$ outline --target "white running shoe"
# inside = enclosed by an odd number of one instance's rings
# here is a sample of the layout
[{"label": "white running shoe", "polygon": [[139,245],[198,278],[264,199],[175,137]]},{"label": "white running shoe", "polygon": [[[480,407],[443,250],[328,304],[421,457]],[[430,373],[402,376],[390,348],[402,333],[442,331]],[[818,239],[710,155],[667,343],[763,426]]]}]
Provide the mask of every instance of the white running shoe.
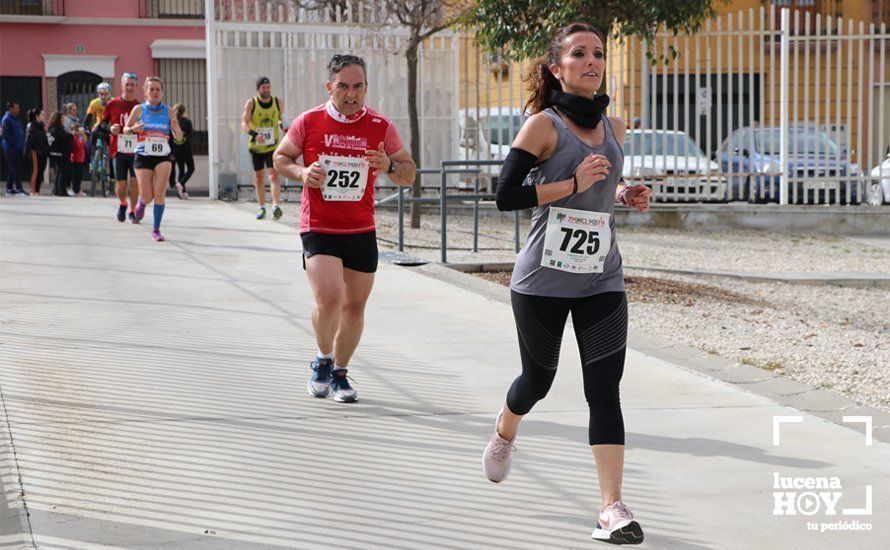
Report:
[{"label": "white running shoe", "polygon": [[633,514],[623,502],[619,500],[603,509],[599,517],[597,526],[591,535],[592,539],[615,544],[641,544],[644,538],[643,532],[638,522],[633,519]]},{"label": "white running shoe", "polygon": [[498,433],[498,427],[500,419],[503,414],[503,408],[497,414],[494,431],[484,451],[483,458],[483,471],[486,478],[495,483],[499,483],[507,478],[511,470],[512,453],[516,450],[513,442],[502,438]]},{"label": "white running shoe", "polygon": [[66,192],[67,196],[72,197],[76,196],[72,189],[68,188]]}]

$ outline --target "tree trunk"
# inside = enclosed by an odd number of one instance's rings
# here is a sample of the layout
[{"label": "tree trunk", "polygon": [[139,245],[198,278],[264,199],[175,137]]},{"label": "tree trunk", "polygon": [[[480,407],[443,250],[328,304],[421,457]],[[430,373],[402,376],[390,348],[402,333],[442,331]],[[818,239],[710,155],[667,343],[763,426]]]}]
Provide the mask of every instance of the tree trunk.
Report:
[{"label": "tree trunk", "polygon": [[[412,33],[406,52],[408,76],[408,109],[411,137],[410,148],[412,157],[418,169],[421,168],[421,141],[417,100],[418,59],[419,39],[416,33]],[[410,208],[411,228],[419,229],[421,220],[421,204],[412,201]],[[421,177],[418,173],[412,186],[411,197],[421,197]]]}]

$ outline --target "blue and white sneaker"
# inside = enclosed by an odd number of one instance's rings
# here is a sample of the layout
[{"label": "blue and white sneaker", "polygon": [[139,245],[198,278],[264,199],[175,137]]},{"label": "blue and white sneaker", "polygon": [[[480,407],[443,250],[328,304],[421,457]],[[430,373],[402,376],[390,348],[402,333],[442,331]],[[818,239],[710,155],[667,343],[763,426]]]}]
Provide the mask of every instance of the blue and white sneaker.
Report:
[{"label": "blue and white sneaker", "polygon": [[350,379],[347,375],[347,369],[338,369],[333,371],[332,376],[331,388],[332,388],[334,401],[345,403],[351,403],[357,401],[357,393],[355,389],[351,387],[349,381]]},{"label": "blue and white sneaker", "polygon": [[311,368],[313,372],[307,385],[308,392],[311,396],[319,398],[325,398],[329,396],[331,392],[332,372],[333,361],[330,359],[317,359],[311,363]]}]

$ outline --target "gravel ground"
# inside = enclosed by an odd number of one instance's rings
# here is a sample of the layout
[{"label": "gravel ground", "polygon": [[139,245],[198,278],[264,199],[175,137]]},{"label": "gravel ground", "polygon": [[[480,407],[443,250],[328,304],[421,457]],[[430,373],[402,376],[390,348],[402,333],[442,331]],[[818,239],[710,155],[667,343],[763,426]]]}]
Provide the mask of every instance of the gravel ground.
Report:
[{"label": "gravel ground", "polygon": [[[890,289],[751,282],[719,277],[701,277],[645,272],[627,268],[630,324],[634,327],[705,351],[785,375],[810,386],[835,390],[867,405],[890,411]],[[778,234],[756,231],[689,231],[620,227],[617,234],[626,266],[749,272],[865,272],[890,274],[890,250],[838,237]],[[513,262],[513,219],[510,213],[481,217],[480,253],[471,253],[472,217],[449,214],[449,263]],[[439,221],[436,213],[425,214],[421,230],[406,229],[407,254],[433,262],[439,259]],[[397,237],[397,220],[393,211],[378,211],[378,235],[381,250],[394,250]],[[282,222],[297,227],[298,207],[288,204]],[[507,285],[510,272],[478,275]],[[238,203],[238,207],[255,212],[256,203]],[[520,233],[523,241],[529,225],[523,218]]]},{"label": "gravel ground", "polygon": [[[795,285],[780,283],[756,283],[726,278],[702,278],[659,274],[656,278],[631,269],[626,271],[630,327],[783,375],[818,388],[832,389],[863,403],[890,412],[890,289]],[[508,285],[510,272],[478,274],[486,279]]]}]

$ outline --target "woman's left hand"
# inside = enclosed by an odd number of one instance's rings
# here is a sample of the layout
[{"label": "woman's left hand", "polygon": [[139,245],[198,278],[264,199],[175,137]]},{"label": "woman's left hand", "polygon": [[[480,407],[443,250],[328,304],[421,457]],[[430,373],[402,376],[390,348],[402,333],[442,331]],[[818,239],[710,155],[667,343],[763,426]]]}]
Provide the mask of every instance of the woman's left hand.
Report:
[{"label": "woman's left hand", "polygon": [[625,193],[624,198],[628,206],[640,212],[647,212],[649,208],[651,193],[653,192],[646,185],[638,184],[631,187],[629,187]]}]

